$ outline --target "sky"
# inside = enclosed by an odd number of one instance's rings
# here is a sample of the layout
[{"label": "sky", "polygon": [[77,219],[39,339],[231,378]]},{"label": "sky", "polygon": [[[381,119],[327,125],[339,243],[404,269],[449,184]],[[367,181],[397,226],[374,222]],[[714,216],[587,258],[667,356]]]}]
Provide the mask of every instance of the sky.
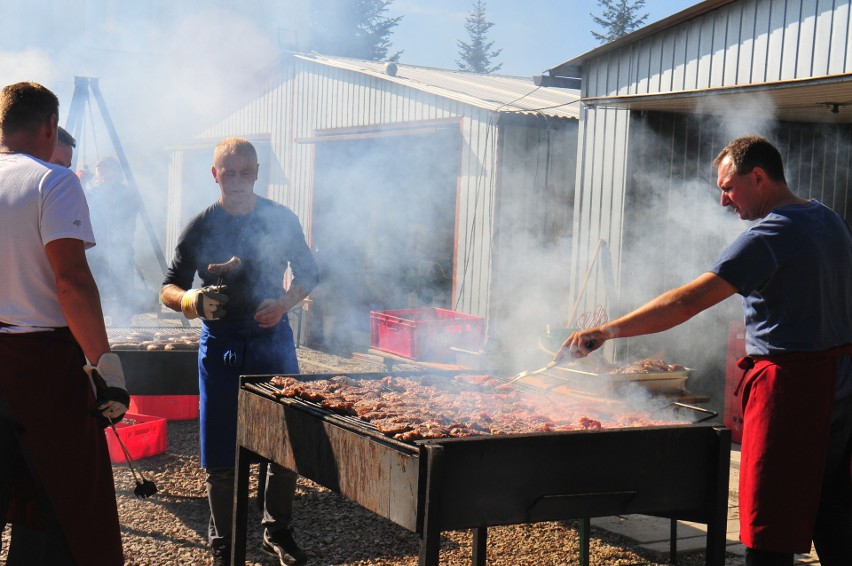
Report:
[{"label": "sky", "polygon": [[[498,73],[515,76],[533,76],[601,45],[592,35],[592,31],[602,32],[590,14],[600,15],[603,11],[596,0],[485,0],[486,19],[495,25],[489,30],[489,39],[494,42],[493,49],[503,49],[495,61],[504,64]],[[457,68],[458,51],[457,40],[469,41],[464,25],[474,0],[393,0],[387,16],[404,16],[392,35],[392,51],[404,50],[400,62],[411,64],[452,69]],[[641,14],[648,13],[646,25],[681,11],[700,2],[687,0],[647,0]]]}]

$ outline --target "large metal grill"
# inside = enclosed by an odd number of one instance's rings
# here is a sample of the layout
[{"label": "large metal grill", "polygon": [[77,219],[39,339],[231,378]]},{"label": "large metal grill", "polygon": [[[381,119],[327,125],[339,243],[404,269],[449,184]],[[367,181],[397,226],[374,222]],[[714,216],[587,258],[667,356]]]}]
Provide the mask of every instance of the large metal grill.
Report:
[{"label": "large metal grill", "polygon": [[[270,376],[244,376],[239,394],[237,485],[233,554],[233,564],[244,561],[249,462],[260,456],[292,470],[421,536],[420,565],[438,565],[440,532],[447,530],[474,529],[473,564],[484,564],[488,526],[630,514],[644,514],[708,524],[706,564],[721,566],[724,562],[730,447],[730,430],[707,423],[579,431],[499,435],[402,442],[388,437],[357,418],[339,415],[298,399],[276,398]],[[344,374],[351,377],[379,378],[400,373]],[[322,377],[306,373],[304,380]]]}]

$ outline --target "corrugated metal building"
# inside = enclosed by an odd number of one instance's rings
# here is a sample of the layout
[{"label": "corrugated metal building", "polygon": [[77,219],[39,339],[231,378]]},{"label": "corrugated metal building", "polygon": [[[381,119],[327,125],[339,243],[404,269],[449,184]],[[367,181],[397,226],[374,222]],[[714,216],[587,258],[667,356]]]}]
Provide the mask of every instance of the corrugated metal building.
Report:
[{"label": "corrugated metal building", "polygon": [[[582,78],[583,109],[581,115],[576,204],[574,220],[574,294],[590,254],[600,239],[607,241],[613,257],[617,292],[608,293],[599,273],[583,300],[585,310],[604,303],[612,316],[622,314],[664,290],[686,282],[706,270],[726,243],[747,226],[730,220],[719,205],[712,160],[730,138],[754,132],[774,140],[784,156],[789,184],[800,196],[819,199],[850,219],[849,187],[852,104],[852,11],[849,0],[708,0],[549,70],[549,76]],[[667,352],[670,357],[713,374],[699,379],[699,388],[719,394],[721,387],[729,321],[742,320],[738,299],[733,298],[681,327],[655,337],[624,341],[616,355],[630,357],[651,352]]]},{"label": "corrugated metal building", "polygon": [[[324,272],[324,284],[312,294],[309,334],[337,349],[364,349],[370,311],[435,305],[488,318],[489,335],[496,337],[528,294],[542,293],[567,301],[567,269],[573,208],[579,92],[538,88],[529,79],[483,75],[389,63],[300,54],[286,54],[255,81],[237,110],[184,147],[171,148],[167,250],[172,250],[182,226],[205,203],[212,201],[209,172],[213,144],[227,135],[250,137],[258,148],[262,171],[256,190],[296,211]],[[552,262],[550,272],[562,279],[561,287],[529,281],[528,274],[543,261]],[[538,324],[553,305],[549,299],[523,311]]]}]

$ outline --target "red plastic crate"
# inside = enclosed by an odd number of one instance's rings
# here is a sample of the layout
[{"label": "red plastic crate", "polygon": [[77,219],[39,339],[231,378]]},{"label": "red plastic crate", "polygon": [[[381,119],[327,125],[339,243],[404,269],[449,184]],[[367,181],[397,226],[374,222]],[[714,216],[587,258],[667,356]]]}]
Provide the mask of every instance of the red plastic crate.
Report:
[{"label": "red plastic crate", "polygon": [[455,359],[455,353],[448,348],[452,346],[469,350],[477,350],[481,348],[484,340],[484,318],[439,308],[408,309],[371,312],[371,347],[414,360],[452,363]]},{"label": "red plastic crate", "polygon": [[122,449],[115,434],[117,432],[133,460],[165,452],[167,444],[166,419],[155,416],[138,414],[127,412],[122,422],[115,424],[115,432],[109,426],[105,431],[111,462],[116,463],[122,463],[127,461],[126,455]]},{"label": "red plastic crate", "polygon": [[168,420],[193,420],[199,418],[199,395],[131,395],[129,411],[135,413],[162,417]]},{"label": "red plastic crate", "polygon": [[726,380],[723,419],[724,425],[732,431],[732,442],[741,443],[742,439],[743,414],[742,409],[742,397],[733,395],[744,371],[737,366],[737,361],[746,355],[745,350],[745,331],[743,322],[732,322],[729,326],[728,342],[726,366]]}]

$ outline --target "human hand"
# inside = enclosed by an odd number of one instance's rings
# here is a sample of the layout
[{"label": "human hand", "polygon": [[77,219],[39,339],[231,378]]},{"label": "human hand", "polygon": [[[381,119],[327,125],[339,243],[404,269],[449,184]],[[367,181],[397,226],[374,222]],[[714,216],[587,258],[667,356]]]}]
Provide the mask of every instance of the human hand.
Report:
[{"label": "human hand", "polygon": [[281,305],[279,301],[275,299],[265,299],[260,304],[257,309],[253,318],[261,328],[270,328],[276,326],[287,312],[287,309]]},{"label": "human hand", "polygon": [[226,286],[222,285],[215,285],[213,286],[206,286],[200,289],[191,289],[185,292],[181,299],[181,310],[187,319],[200,318],[207,320],[215,320],[223,317],[227,312],[221,306],[227,304],[229,299],[223,292]]},{"label": "human hand", "polygon": [[601,347],[607,338],[601,326],[591,328],[579,330],[574,332],[566,339],[557,353],[554,359],[557,363],[573,358],[582,358]]},{"label": "human hand", "polygon": [[130,399],[126,387],[122,364],[117,354],[113,353],[106,353],[101,355],[96,366],[88,364],[83,368],[92,380],[96,393],[96,402],[93,411],[112,421],[120,421],[128,410]]}]

